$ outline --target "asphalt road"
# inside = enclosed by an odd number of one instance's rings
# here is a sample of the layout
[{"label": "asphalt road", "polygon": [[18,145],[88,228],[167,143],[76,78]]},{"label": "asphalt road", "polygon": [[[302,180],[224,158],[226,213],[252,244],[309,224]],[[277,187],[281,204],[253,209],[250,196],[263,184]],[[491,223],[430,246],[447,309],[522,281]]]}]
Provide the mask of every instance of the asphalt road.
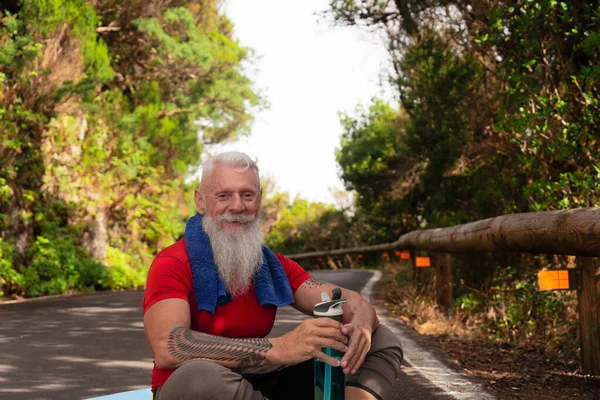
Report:
[{"label": "asphalt road", "polygon": [[[143,331],[141,303],[143,292],[125,292],[103,293],[74,297],[47,299],[40,301],[0,305],[0,399],[81,399],[149,387],[152,364],[152,356]],[[394,399],[440,400],[454,398],[424,378],[406,363],[397,382]],[[371,271],[354,271],[316,272],[314,276],[354,290],[360,291],[371,276]],[[292,329],[305,317],[289,306],[279,310],[275,327],[270,335],[277,336]]]}]

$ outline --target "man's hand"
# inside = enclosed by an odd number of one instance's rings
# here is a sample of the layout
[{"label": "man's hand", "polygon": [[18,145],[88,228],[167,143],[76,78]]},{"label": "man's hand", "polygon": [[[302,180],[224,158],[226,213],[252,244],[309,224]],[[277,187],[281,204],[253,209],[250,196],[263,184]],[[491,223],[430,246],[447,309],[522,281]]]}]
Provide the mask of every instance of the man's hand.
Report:
[{"label": "man's hand", "polygon": [[[349,342],[347,342],[349,348],[342,360],[341,364],[344,369],[344,374],[354,373],[358,370],[364,361],[367,353],[370,349],[372,332],[378,327],[379,323],[375,310],[360,294],[354,291],[342,288],[342,297],[348,301],[343,306],[344,315],[343,316],[344,327],[342,329],[342,333],[348,336]],[[294,307],[307,315],[311,315],[315,304],[321,302],[321,292],[331,293],[336,286],[330,283],[324,282],[315,278],[311,278],[299,287],[294,296]]]},{"label": "man's hand", "polygon": [[362,364],[371,346],[371,341],[372,331],[370,326],[354,322],[342,326],[342,333],[348,336],[349,340],[349,348],[342,360],[341,365],[345,374],[354,374]]},{"label": "man's hand", "polygon": [[296,364],[314,358],[318,358],[326,363],[335,367],[340,366],[340,361],[323,353],[321,347],[329,347],[345,353],[348,349],[346,345],[348,339],[342,332],[342,324],[330,318],[305,319],[300,325],[290,332],[278,338],[270,339],[274,347],[274,363],[291,364]]},{"label": "man's hand", "polygon": [[348,346],[349,348],[342,360],[341,365],[345,374],[354,374],[359,369],[371,347],[371,339],[373,331],[375,330],[379,323],[376,313],[373,307],[361,297],[349,293],[347,306],[344,310],[344,319],[347,323],[342,326],[342,333],[348,336],[349,340]]}]

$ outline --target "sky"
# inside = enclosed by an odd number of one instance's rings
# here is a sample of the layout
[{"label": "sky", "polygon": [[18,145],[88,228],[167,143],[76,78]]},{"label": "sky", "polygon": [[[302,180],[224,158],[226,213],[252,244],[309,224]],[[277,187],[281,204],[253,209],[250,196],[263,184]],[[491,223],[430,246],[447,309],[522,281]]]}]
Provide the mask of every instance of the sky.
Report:
[{"label": "sky", "polygon": [[362,29],[350,27],[333,27],[332,23],[314,14],[328,8],[328,0],[226,0],[222,9],[234,24],[234,35],[243,46],[253,49],[255,56],[250,75],[269,104],[269,108],[257,113],[249,136],[233,143],[208,147],[208,154],[231,150],[242,151],[257,159],[262,176],[276,181],[278,191],[289,192],[293,197],[297,195],[314,202],[335,203],[330,191],[343,189],[339,167],[335,160],[335,150],[339,145],[342,132],[338,112],[354,113],[357,104],[368,104],[373,95],[391,99],[390,91],[383,74],[389,67],[388,57],[381,39],[375,34]]}]

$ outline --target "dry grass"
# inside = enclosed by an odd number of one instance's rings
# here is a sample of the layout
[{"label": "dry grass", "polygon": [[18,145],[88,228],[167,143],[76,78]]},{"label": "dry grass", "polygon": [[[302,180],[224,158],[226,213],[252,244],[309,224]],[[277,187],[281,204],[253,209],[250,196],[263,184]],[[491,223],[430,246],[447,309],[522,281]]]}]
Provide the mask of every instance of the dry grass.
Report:
[{"label": "dry grass", "polygon": [[[563,351],[576,354],[577,332],[577,298],[575,292],[557,292],[553,294],[554,304],[559,303],[565,312],[549,312],[540,305],[524,304],[522,298],[517,297],[516,290],[510,287],[499,288],[482,297],[489,299],[487,303],[483,303],[474,309],[461,309],[459,303],[455,306],[452,317],[448,317],[437,305],[433,297],[434,290],[431,275],[426,277],[418,285],[414,281],[410,267],[406,265],[390,264],[385,267],[390,277],[386,284],[385,297],[386,306],[400,319],[421,334],[436,336],[447,336],[465,341],[478,340],[495,344],[509,344],[514,347],[526,349],[541,348],[548,352]],[[515,305],[520,305],[518,311],[523,313],[521,323],[511,322],[511,309],[514,313]],[[501,300],[492,301],[495,296]],[[530,289],[521,289],[526,292]]]},{"label": "dry grass", "polygon": [[459,337],[464,339],[470,337],[470,331],[465,323],[458,318],[448,318],[444,312],[435,304],[434,300],[422,293],[428,289],[418,289],[413,285],[399,286],[392,283],[386,289],[386,305],[393,313],[397,317],[421,334],[439,336],[450,336]]},{"label": "dry grass", "polygon": [[[436,305],[432,297],[433,287],[430,283],[415,284],[409,266],[392,264],[385,267],[389,277],[385,285],[385,306],[396,316],[419,333],[430,337],[468,372],[486,381],[504,398],[547,400],[580,398],[585,399],[600,399],[600,379],[582,375],[578,350],[576,328],[572,325],[576,319],[576,296],[569,292],[560,292],[556,298],[565,305],[566,315],[549,315],[542,313],[536,316],[528,315],[530,319],[537,318],[538,322],[534,330],[523,329],[491,332],[489,325],[494,322],[502,322],[507,316],[507,305],[497,301],[478,308],[478,312],[458,308],[450,318]],[[503,300],[510,302],[519,301],[517,297],[511,297],[510,287],[505,289]]]},{"label": "dry grass", "polygon": [[454,337],[469,340],[472,336],[472,329],[459,317],[449,318],[436,304],[432,297],[427,294],[433,293],[433,284],[430,282],[417,287],[412,280],[410,270],[406,265],[390,264],[385,267],[390,274],[390,280],[386,282],[385,297],[385,305],[396,317],[421,334],[425,335]]}]

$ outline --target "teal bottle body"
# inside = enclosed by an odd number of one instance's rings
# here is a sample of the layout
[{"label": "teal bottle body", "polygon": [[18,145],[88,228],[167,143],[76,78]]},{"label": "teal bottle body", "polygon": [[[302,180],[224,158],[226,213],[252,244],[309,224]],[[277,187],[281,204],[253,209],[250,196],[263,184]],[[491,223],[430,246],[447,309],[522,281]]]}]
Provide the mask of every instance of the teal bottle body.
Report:
[{"label": "teal bottle body", "polygon": [[[345,400],[345,376],[342,367],[333,367],[317,358],[313,359],[314,375],[314,400]],[[318,312],[316,307],[313,313],[315,318],[331,318],[336,320],[342,324],[343,312],[340,305],[346,300],[341,299],[340,304],[333,308],[324,315],[318,315],[326,313]],[[323,353],[340,360],[343,358],[344,353],[334,349],[326,347],[322,349]],[[329,301],[333,303],[337,301]]]}]

